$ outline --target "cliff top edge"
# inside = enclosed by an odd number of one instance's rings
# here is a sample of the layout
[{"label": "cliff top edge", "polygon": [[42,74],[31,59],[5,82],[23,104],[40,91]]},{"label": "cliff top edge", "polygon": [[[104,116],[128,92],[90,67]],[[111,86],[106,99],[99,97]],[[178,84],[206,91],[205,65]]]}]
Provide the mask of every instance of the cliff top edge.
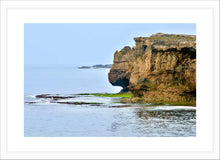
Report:
[{"label": "cliff top edge", "polygon": [[180,34],[171,34],[161,33],[158,33],[154,34],[149,37],[134,37],[135,42],[136,41],[148,40],[155,41],[153,40],[164,41],[196,41],[196,35],[192,35]]}]

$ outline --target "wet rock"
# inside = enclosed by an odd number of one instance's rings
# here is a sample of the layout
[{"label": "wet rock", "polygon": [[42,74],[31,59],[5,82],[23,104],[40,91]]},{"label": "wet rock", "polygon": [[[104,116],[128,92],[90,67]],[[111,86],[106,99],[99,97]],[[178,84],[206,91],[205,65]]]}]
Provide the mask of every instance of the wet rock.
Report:
[{"label": "wet rock", "polygon": [[34,104],[39,102],[23,102],[26,104]]},{"label": "wet rock", "polygon": [[37,95],[34,97],[39,98],[48,98],[54,100],[66,99],[70,98],[74,98],[77,96],[71,95],[68,96],[64,95],[59,95],[45,94],[40,94],[42,95]]},{"label": "wet rock", "polygon": [[130,107],[134,107],[131,105],[111,105],[108,107],[113,108],[117,108]]},{"label": "wet rock", "polygon": [[103,104],[102,103],[88,102],[61,102],[57,101],[59,102],[50,102],[52,103],[65,104],[69,104],[72,105],[70,104],[75,105],[90,105],[95,106]]}]

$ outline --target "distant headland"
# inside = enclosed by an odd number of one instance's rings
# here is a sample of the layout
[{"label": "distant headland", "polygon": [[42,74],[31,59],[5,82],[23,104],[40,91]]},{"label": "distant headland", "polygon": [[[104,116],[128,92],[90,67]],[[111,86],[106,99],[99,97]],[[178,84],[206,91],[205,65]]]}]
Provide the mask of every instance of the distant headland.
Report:
[{"label": "distant headland", "polygon": [[112,64],[107,64],[101,65],[103,64],[96,64],[98,65],[88,66],[81,66],[77,68],[80,69],[93,69],[106,68],[111,68],[112,66]]}]

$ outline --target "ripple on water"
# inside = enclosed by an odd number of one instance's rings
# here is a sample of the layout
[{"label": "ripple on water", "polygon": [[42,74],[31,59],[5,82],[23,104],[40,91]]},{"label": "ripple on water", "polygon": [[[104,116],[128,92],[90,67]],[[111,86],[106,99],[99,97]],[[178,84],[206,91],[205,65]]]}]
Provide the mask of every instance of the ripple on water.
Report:
[{"label": "ripple on water", "polygon": [[[66,101],[75,102],[79,101],[88,102],[100,102],[104,104],[100,105],[68,105],[51,103],[52,99],[48,98],[39,99],[32,96],[25,97],[25,102],[37,102],[32,104],[25,104],[24,112],[25,116],[24,127],[25,136],[30,137],[28,136],[64,137],[68,136],[73,137],[187,137],[196,136],[196,108],[188,106],[153,106],[143,107],[143,105],[131,105],[127,107],[123,104],[115,103],[111,103],[120,100],[110,97],[96,97],[92,96],[88,97],[84,96],[79,96],[75,98],[65,99],[61,99],[57,101]],[[123,105],[125,107],[118,107]]]}]

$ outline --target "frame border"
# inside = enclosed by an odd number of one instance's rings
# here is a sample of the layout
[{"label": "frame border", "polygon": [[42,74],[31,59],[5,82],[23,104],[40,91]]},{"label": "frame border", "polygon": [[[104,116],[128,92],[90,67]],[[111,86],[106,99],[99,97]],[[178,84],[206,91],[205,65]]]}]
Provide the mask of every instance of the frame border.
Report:
[{"label": "frame border", "polygon": [[[207,6],[203,8],[182,8],[184,7],[176,8],[149,8],[145,7],[141,8],[140,7],[126,8],[114,8],[110,7],[104,8],[103,7],[97,8],[89,8],[85,7],[85,8],[74,7],[66,8],[67,7],[62,8],[62,5],[58,8],[51,7],[47,8],[34,7],[32,8],[27,7],[23,8],[18,8],[15,6],[8,8],[3,8],[3,12],[5,16],[4,18],[5,18],[3,23],[5,28],[5,37],[4,42],[5,40],[5,50],[2,52],[6,55],[5,56],[4,60],[2,54],[0,58],[2,60],[0,61],[5,60],[5,64],[4,66],[7,70],[7,63],[8,59],[7,55],[8,51],[8,38],[7,40],[8,34],[8,11],[12,9],[208,9],[212,9],[213,15],[213,29],[212,33],[213,37],[213,43],[215,40],[215,19],[214,15],[215,11],[215,8],[208,6]],[[1,71],[1,74],[1,78],[4,77],[6,89],[3,93],[1,90],[1,104],[3,104],[2,97],[5,93],[5,99],[6,97],[5,104],[5,122],[7,123],[8,110],[7,109],[7,103],[8,99],[7,94],[7,81],[8,73],[9,72],[5,71],[5,78],[4,76]],[[90,153],[94,153],[94,151],[89,152],[81,151],[61,151],[57,152],[51,151],[33,151],[28,153],[31,153],[29,154],[38,153],[43,153],[41,152],[48,153],[58,154],[63,153],[86,153],[86,154]],[[215,143],[215,123],[214,118],[215,120],[215,111],[216,111],[214,102],[216,101],[215,96],[213,96],[213,147],[213,151],[214,153]],[[8,131],[7,125],[4,126],[6,126],[5,130],[6,140],[5,148],[3,148],[7,154],[21,153],[21,152],[25,153],[27,151],[8,151],[8,142],[7,144],[8,135],[7,131]],[[213,79],[213,83],[212,88],[213,86],[213,93],[215,90],[215,69],[215,60],[216,56],[214,48],[216,47],[214,43],[213,44],[213,74],[214,78]],[[166,153],[172,153],[172,151],[133,151],[139,154],[142,153],[153,153],[157,152]],[[121,153],[131,154],[133,153],[117,151]],[[181,153],[187,153],[190,151],[181,151]],[[112,151],[108,151],[108,153],[117,153],[113,151]],[[60,0],[46,0],[49,1],[62,1]],[[122,0],[123,2],[126,1],[134,1],[132,0]],[[2,43],[3,37],[2,39],[2,35],[0,41],[2,45]],[[2,79],[1,79],[0,84],[1,82],[1,87],[3,84]],[[2,114],[2,108],[1,106],[0,114]],[[4,1],[14,1],[12,0],[1,0]],[[2,140],[2,134],[1,137],[1,143],[5,140]],[[63,0],[66,1],[73,1],[71,0]],[[213,1],[219,1],[217,0],[210,0]],[[1,27],[1,33],[3,29]],[[43,0],[37,0],[40,1],[45,1]],[[1,66],[1,70],[2,72],[2,66]],[[22,0],[25,1],[29,1],[27,0]],[[101,0],[96,0],[99,1],[103,1]],[[118,1],[116,0],[111,0],[114,1]],[[146,1],[144,0],[139,0],[142,1]],[[203,1],[208,1],[206,0],[202,0]],[[1,121],[0,121],[1,124],[3,122]],[[19,1],[21,0],[17,0],[15,1]],[[83,0],[81,1],[85,1],[87,0]],[[92,1],[94,0],[90,0],[88,1]],[[159,1],[161,0],[157,0],[155,1]],[[191,0],[187,0],[185,1],[189,1]],[[200,0],[196,0],[196,1],[200,1]],[[1,144],[1,148],[3,145]],[[98,153],[100,154],[99,150]],[[211,152],[206,151],[209,153]],[[2,24],[2,19],[1,22]],[[219,40],[219,35],[218,38]],[[2,131],[2,126],[1,129]]]}]

